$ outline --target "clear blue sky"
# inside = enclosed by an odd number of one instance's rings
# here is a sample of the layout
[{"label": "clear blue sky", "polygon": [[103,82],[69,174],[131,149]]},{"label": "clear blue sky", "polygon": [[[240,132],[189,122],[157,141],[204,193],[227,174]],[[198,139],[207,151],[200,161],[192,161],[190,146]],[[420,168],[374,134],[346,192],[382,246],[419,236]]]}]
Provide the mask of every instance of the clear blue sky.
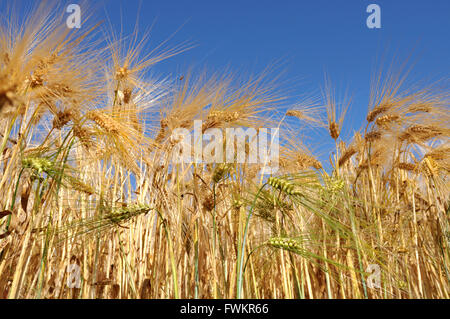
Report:
[{"label": "clear blue sky", "polygon": [[[450,0],[303,0],[281,1],[270,0],[242,1],[231,0],[221,1],[207,0],[185,1],[163,0],[103,0],[94,2],[98,8],[96,18],[100,19],[107,14],[115,27],[120,28],[121,20],[126,34],[132,33],[138,15],[140,19],[139,27],[143,30],[153,25],[149,47],[155,46],[178,30],[169,43],[175,45],[187,40],[196,44],[196,48],[156,65],[154,71],[163,75],[178,74],[191,67],[219,71],[228,68],[237,72],[261,72],[267,65],[282,61],[282,70],[286,71],[283,78],[292,90],[293,102],[296,96],[318,89],[322,86],[325,69],[337,86],[348,88],[355,98],[346,120],[348,134],[360,127],[366,114],[371,72],[378,66],[377,59],[382,54],[388,53],[388,62],[391,56],[406,58],[413,51],[412,60],[415,64],[410,80],[449,78],[450,65]],[[374,2],[381,7],[381,29],[368,29],[366,25],[366,6]],[[68,1],[75,4],[81,1]]]}]

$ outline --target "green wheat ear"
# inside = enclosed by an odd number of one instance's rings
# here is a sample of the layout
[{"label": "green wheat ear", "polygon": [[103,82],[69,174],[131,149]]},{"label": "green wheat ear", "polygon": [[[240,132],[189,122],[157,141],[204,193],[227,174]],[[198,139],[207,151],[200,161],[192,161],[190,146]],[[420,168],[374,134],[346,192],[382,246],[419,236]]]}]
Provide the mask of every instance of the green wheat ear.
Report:
[{"label": "green wheat ear", "polygon": [[[95,216],[88,218],[84,218],[73,221],[70,223],[60,227],[52,229],[52,232],[56,235],[63,236],[57,242],[61,242],[68,238],[72,238],[92,233],[94,231],[103,232],[113,228],[129,221],[133,218],[138,216],[147,214],[154,209],[153,207],[145,204],[132,204],[125,207],[110,210],[110,212],[99,216]],[[41,232],[46,229],[35,229],[34,232]]]},{"label": "green wheat ear", "polygon": [[333,194],[335,194],[343,190],[345,185],[344,180],[338,177],[326,177],[324,181],[325,181],[325,184],[324,189],[329,192]]},{"label": "green wheat ear", "polygon": [[103,217],[106,218],[110,220],[115,223],[120,223],[129,220],[129,219],[139,215],[145,214],[152,210],[152,207],[144,204],[135,204],[124,208],[120,208],[115,210],[111,213]]},{"label": "green wheat ear", "polygon": [[54,163],[49,160],[45,158],[39,157],[29,157],[22,160],[22,167],[32,169],[38,172],[39,174],[44,172],[47,173],[52,172],[54,169]]},{"label": "green wheat ear", "polygon": [[316,262],[319,261],[323,261],[335,266],[341,269],[345,270],[349,270],[349,267],[336,261],[327,258],[322,255],[314,253],[303,248],[302,249],[303,238],[276,237],[272,237],[267,240],[265,244],[274,248],[280,249],[294,253],[299,255],[313,262],[327,272],[328,270]]},{"label": "green wheat ear", "polygon": [[271,237],[266,243],[270,246],[275,247],[273,248],[278,248],[290,251],[297,252],[301,249],[301,242],[297,239],[292,238],[276,237]]},{"label": "green wheat ear", "polygon": [[270,185],[274,188],[278,189],[283,192],[284,192],[289,195],[294,195],[299,193],[295,189],[295,185],[289,181],[283,178],[271,177],[270,177],[267,182]]}]

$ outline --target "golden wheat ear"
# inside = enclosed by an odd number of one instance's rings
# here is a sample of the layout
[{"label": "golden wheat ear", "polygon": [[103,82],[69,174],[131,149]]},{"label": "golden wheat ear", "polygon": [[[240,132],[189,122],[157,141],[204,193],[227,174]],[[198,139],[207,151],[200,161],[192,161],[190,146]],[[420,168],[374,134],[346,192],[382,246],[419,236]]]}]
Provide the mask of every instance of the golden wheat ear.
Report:
[{"label": "golden wheat ear", "polygon": [[335,91],[332,86],[330,79],[325,75],[325,84],[322,93],[324,100],[328,123],[328,130],[331,137],[336,141],[339,137],[341,133],[342,128],[346,113],[351,103],[351,99],[346,93],[342,101],[338,101],[336,95]]}]

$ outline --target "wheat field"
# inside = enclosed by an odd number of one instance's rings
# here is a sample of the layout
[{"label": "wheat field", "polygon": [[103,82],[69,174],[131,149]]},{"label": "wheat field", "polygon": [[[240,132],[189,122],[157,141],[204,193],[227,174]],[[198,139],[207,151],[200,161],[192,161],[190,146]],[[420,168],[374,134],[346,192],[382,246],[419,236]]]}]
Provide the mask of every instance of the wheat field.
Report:
[{"label": "wheat field", "polygon": [[[276,73],[270,70],[243,80],[227,73],[187,72],[181,77],[154,77],[147,72],[157,63],[191,48],[189,44],[145,50],[146,35],[119,36],[100,24],[74,31],[67,28],[63,17],[55,14],[57,3],[43,3],[24,20],[13,16],[0,24],[0,242],[0,298],[252,298],[450,298],[450,231],[449,216],[450,127],[448,78],[434,83],[408,84],[407,72],[381,71],[373,76],[366,120],[350,139],[344,140],[341,135],[351,99],[339,99],[330,81],[326,79],[320,96],[306,100],[282,112],[277,106],[285,101]],[[280,128],[279,172],[264,176],[265,163],[173,163],[176,140],[171,133],[177,128],[193,129],[194,120],[202,120],[202,131],[214,128]],[[320,156],[306,146],[305,126],[328,137],[335,147]]]}]

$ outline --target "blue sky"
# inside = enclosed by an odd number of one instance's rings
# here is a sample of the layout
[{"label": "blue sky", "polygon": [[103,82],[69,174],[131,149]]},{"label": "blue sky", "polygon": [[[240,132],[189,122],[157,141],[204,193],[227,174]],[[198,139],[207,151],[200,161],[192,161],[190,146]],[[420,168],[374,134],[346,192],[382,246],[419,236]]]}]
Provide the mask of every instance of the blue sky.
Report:
[{"label": "blue sky", "polygon": [[[177,31],[170,41],[171,46],[187,41],[194,43],[197,47],[154,66],[153,72],[163,75],[181,74],[190,68],[201,70],[206,69],[213,71],[231,70],[237,73],[259,73],[267,66],[277,62],[284,74],[282,78],[292,96],[291,101],[295,102],[301,95],[319,91],[326,71],[338,88],[347,88],[353,96],[353,103],[348,113],[344,133],[348,135],[361,127],[366,114],[371,74],[380,64],[380,57],[384,55],[389,63],[394,55],[401,60],[412,54],[411,62],[415,64],[410,80],[432,80],[449,77],[450,63],[450,0],[309,0],[275,1],[259,0],[255,1],[235,0],[220,1],[130,0],[103,0],[93,2],[97,8],[95,19],[108,18],[118,30],[122,23],[125,35],[132,32],[138,16],[140,30],[145,30],[153,25],[148,49],[154,47]],[[376,2],[381,8],[381,29],[369,29],[366,25],[366,6]],[[316,143],[333,143],[328,139]],[[69,3],[81,3],[74,0]]]}]

